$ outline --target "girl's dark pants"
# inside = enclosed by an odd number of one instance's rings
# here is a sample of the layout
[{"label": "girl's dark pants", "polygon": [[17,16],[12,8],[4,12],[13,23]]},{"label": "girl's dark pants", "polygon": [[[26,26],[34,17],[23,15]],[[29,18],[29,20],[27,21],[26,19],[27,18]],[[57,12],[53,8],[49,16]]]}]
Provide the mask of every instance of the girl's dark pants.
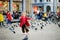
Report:
[{"label": "girl's dark pants", "polygon": [[25,32],[28,33],[29,31],[25,24],[22,26],[22,32],[25,33]]}]

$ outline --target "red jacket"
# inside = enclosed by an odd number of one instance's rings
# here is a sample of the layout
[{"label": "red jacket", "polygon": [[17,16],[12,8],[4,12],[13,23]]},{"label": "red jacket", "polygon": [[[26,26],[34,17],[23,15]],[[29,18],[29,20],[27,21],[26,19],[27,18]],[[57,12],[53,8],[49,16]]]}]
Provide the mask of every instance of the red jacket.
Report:
[{"label": "red jacket", "polygon": [[21,28],[24,24],[29,27],[30,25],[28,21],[29,20],[31,19],[29,18],[25,16],[26,17],[22,16],[20,18],[20,26]]},{"label": "red jacket", "polygon": [[59,13],[58,11],[57,16],[60,16],[60,12]]},{"label": "red jacket", "polygon": [[10,20],[11,22],[12,18],[12,15],[10,13],[6,13],[8,14],[6,15],[8,20]]}]

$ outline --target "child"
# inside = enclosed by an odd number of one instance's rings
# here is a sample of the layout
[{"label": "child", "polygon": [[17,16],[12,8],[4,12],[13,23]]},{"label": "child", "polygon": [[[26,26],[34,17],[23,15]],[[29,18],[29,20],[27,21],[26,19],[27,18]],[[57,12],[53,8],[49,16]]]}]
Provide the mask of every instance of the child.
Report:
[{"label": "child", "polygon": [[22,15],[20,17],[20,26],[22,29],[23,34],[24,33],[28,33],[29,31],[28,27],[30,26],[29,22],[27,21],[31,19],[26,16],[26,12],[22,12]]},{"label": "child", "polygon": [[7,18],[6,22],[7,20],[7,25],[12,32],[15,33],[13,25],[11,28],[11,22],[13,18],[12,17],[12,16],[9,11],[6,13],[6,18]]},{"label": "child", "polygon": [[13,27],[11,27],[11,22],[13,18],[9,11],[6,13],[6,19],[7,25],[12,32],[15,33],[15,32]]},{"label": "child", "polygon": [[12,16],[9,11],[6,13],[7,23],[7,24],[11,24],[12,18]]},{"label": "child", "polygon": [[4,22],[3,24],[4,21],[4,18],[2,13],[0,13],[0,26],[4,26]]}]

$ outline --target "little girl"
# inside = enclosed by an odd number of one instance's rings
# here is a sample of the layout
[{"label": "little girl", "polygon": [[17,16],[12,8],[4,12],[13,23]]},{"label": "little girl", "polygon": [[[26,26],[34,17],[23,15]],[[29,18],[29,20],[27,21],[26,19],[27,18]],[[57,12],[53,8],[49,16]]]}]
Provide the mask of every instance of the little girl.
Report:
[{"label": "little girl", "polygon": [[22,29],[23,34],[24,33],[28,33],[29,31],[28,27],[30,26],[29,22],[27,21],[31,19],[32,18],[28,18],[26,15],[26,12],[22,12],[22,15],[20,17],[20,26]]}]

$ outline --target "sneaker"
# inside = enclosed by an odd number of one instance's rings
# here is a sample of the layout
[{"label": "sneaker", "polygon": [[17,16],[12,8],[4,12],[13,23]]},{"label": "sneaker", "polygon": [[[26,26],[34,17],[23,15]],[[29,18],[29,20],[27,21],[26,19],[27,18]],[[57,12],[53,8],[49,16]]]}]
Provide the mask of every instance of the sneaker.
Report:
[{"label": "sneaker", "polygon": [[14,34],[17,32],[13,31]]},{"label": "sneaker", "polygon": [[43,29],[43,27],[40,28]]}]

